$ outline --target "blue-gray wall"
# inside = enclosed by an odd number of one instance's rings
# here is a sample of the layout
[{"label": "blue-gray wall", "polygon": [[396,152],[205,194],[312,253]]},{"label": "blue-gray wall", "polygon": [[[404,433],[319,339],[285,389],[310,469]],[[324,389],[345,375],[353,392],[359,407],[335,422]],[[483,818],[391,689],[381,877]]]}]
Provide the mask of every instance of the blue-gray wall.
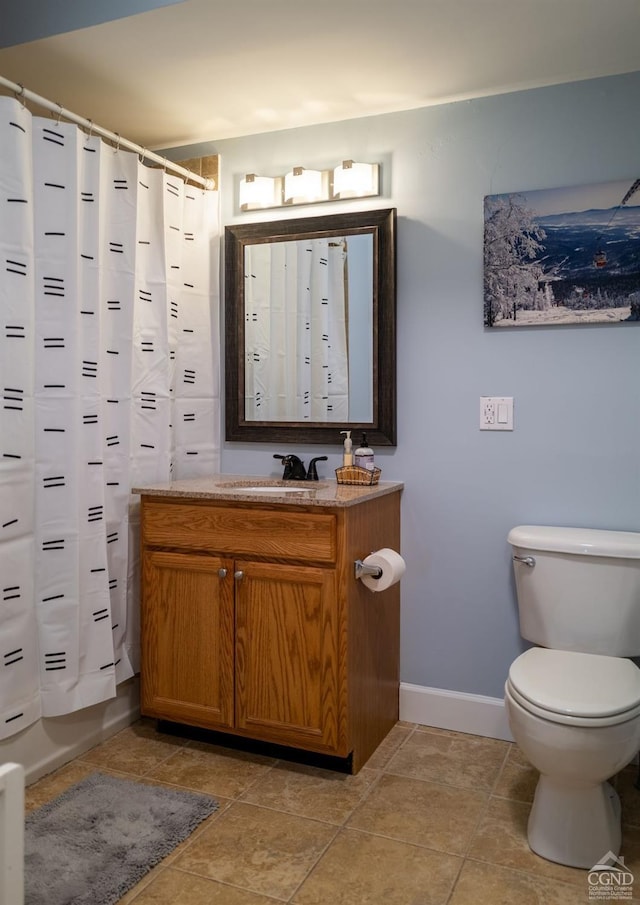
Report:
[{"label": "blue-gray wall", "polygon": [[[247,171],[275,175],[296,164],[326,166],[347,158],[384,162],[384,195],[374,206],[396,206],[398,211],[398,449],[376,452],[385,479],[404,479],[402,551],[409,567],[402,583],[402,678],[404,682],[500,697],[508,666],[521,649],[506,532],[519,523],[559,524],[640,530],[640,325],[486,330],[483,326],[482,282],[483,197],[488,194],[640,177],[640,72],[632,75],[569,84],[401,113],[204,144],[170,153],[174,157],[221,153],[223,223],[272,218],[278,214],[239,215],[235,199],[238,179]],[[271,473],[273,447],[226,443],[222,470],[263,474]],[[506,395],[515,397],[515,432],[479,432],[479,396]],[[297,453],[331,453],[326,475],[339,463],[339,434],[334,448],[297,448]],[[298,209],[298,214],[337,212],[354,204]]]}]

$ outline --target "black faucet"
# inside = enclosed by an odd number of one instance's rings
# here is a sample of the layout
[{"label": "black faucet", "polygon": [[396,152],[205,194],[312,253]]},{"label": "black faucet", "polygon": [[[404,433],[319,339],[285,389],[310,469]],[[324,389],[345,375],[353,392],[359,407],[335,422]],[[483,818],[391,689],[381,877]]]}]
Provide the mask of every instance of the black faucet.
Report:
[{"label": "black faucet", "polygon": [[307,476],[304,464],[296,455],[282,455],[274,454],[274,458],[282,460],[284,468],[283,476],[283,480],[305,480]]},{"label": "black faucet", "polygon": [[285,455],[274,454],[274,458],[281,460],[284,467],[283,480],[310,480],[315,481],[319,480],[316,465],[316,461],[327,461],[327,456],[319,456],[312,459],[309,466],[308,473],[305,469],[304,463],[294,454]]},{"label": "black faucet", "polygon": [[318,481],[318,476],[316,466],[316,461],[326,461],[328,457],[326,456],[319,456],[312,459],[309,466],[307,476],[307,480],[311,480]]}]

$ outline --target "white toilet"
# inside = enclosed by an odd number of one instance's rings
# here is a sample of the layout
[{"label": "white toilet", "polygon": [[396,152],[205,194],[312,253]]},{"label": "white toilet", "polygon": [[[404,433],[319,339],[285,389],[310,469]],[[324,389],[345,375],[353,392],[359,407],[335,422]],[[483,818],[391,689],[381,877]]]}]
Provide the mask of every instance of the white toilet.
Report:
[{"label": "white toilet", "polygon": [[628,657],[640,656],[640,533],[521,525],[510,531],[522,637],[540,646],[525,651],[511,665],[505,688],[505,706],[514,740],[540,775],[528,824],[529,847],[539,855],[554,862],[589,870],[610,852],[617,856],[621,843],[620,806],[617,794],[607,780],[632,760],[640,748],[640,670]]}]

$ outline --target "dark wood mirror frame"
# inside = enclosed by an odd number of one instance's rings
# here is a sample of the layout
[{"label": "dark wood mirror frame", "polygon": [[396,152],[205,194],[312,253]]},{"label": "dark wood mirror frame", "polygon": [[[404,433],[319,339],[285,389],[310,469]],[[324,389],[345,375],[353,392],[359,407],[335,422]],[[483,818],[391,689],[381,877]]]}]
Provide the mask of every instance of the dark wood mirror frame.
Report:
[{"label": "dark wood mirror frame", "polygon": [[[248,442],[339,443],[341,429],[352,429],[354,446],[358,444],[360,431],[366,432],[369,442],[375,446],[396,446],[396,209],[385,209],[227,226],[225,232],[225,367],[226,440]],[[245,420],[244,303],[244,270],[245,246],[260,243],[351,234],[372,234],[373,243],[373,420],[369,422],[271,422],[249,421]]]}]

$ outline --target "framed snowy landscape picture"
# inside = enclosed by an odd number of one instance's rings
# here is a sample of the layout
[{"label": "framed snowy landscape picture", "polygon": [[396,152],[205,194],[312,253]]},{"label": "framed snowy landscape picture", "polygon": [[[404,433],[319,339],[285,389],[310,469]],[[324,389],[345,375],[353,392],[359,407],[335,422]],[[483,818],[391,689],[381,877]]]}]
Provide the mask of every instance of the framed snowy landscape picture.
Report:
[{"label": "framed snowy landscape picture", "polygon": [[574,324],[632,323],[640,321],[640,179],[587,186],[485,196],[484,205],[484,323],[486,327],[542,326]]}]

